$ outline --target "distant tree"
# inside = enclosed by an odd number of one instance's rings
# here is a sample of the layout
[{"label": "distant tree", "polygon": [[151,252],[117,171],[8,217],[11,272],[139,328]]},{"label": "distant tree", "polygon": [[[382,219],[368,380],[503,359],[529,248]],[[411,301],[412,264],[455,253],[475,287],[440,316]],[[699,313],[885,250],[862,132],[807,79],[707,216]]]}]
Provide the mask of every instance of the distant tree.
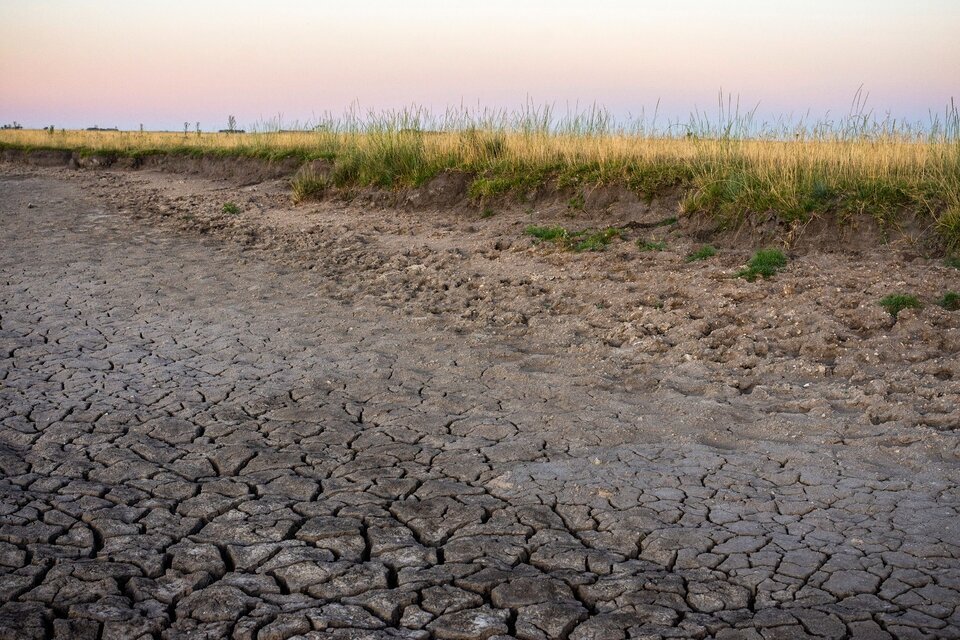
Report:
[{"label": "distant tree", "polygon": [[142,135],[144,132],[144,125],[141,123],[139,126],[139,130]]},{"label": "distant tree", "polygon": [[199,121],[195,123],[196,133],[198,137],[201,133],[200,123]]},{"label": "distant tree", "polygon": [[188,134],[189,130],[189,122],[184,122],[184,134],[185,136]]},{"label": "distant tree", "polygon": [[229,115],[231,116],[228,116],[228,130],[232,132],[236,130],[236,119],[233,115]]}]

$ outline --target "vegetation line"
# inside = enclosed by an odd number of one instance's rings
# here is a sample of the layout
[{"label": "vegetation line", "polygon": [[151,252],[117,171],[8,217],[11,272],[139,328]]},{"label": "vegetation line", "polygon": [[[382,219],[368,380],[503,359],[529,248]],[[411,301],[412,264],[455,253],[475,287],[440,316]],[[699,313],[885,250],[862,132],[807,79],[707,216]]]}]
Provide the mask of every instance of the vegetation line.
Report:
[{"label": "vegetation line", "polygon": [[469,196],[481,203],[503,198],[525,198],[548,186],[575,194],[571,202],[582,207],[582,192],[592,187],[616,184],[648,197],[682,189],[682,211],[713,216],[723,225],[736,226],[755,216],[773,217],[785,224],[801,224],[817,216],[828,216],[841,222],[854,216],[869,215],[884,227],[898,225],[905,215],[916,216],[936,229],[948,253],[960,249],[960,115],[952,104],[943,118],[922,131],[857,115],[832,123],[818,123],[793,130],[758,126],[736,113],[717,123],[698,118],[671,133],[612,127],[609,120],[592,112],[558,127],[537,111],[496,118],[449,118],[439,124],[425,121],[419,109],[370,116],[364,122],[331,120],[309,130],[244,133],[151,133],[102,131],[0,130],[0,150],[69,150],[82,154],[141,157],[153,154],[205,155],[326,161],[329,169],[318,173],[302,172],[293,186],[295,199],[300,200],[323,193],[326,189],[362,187],[401,188],[421,186],[446,170],[470,174]]}]

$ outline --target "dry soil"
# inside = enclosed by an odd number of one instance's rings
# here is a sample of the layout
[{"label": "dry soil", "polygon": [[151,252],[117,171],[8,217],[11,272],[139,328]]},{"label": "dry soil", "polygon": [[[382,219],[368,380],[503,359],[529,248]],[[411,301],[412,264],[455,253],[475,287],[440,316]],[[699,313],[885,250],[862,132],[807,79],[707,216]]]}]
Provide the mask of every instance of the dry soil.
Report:
[{"label": "dry soil", "polygon": [[[684,257],[700,245],[684,225],[653,226],[674,211],[669,202],[577,210],[561,202],[493,208],[428,206],[372,193],[292,207],[283,179],[246,185],[153,171],[77,170],[4,164],[0,177],[0,638],[179,638],[396,637],[400,638],[843,637],[960,637],[960,316],[934,304],[948,290],[960,291],[960,273],[903,245],[793,254],[785,272],[751,284],[734,276],[754,248],[742,239],[718,239],[719,256],[689,264]],[[529,224],[561,224],[572,229],[615,225],[625,230],[603,253],[570,253],[524,235]],[[877,301],[898,291],[916,294],[925,305],[892,318]],[[641,252],[638,238],[666,241],[665,251]]]}]

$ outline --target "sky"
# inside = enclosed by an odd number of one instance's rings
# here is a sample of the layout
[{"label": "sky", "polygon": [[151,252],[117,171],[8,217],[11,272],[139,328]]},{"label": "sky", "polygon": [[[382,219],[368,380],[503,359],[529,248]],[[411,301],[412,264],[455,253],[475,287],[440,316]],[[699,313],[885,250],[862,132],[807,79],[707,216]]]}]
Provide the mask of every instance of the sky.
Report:
[{"label": "sky", "polygon": [[559,111],[597,103],[621,119],[658,110],[659,119],[685,119],[695,109],[715,114],[720,92],[764,118],[847,114],[858,87],[869,95],[867,106],[879,114],[923,122],[960,96],[960,1],[956,0],[550,0],[229,0],[0,0],[0,124],[15,120],[27,126],[175,129],[200,121],[203,130],[226,128],[229,114],[243,127],[280,116],[285,124],[310,122],[326,112],[341,113],[354,103],[362,110],[396,109],[416,103],[441,112],[449,104],[513,109],[526,103],[551,104]]}]

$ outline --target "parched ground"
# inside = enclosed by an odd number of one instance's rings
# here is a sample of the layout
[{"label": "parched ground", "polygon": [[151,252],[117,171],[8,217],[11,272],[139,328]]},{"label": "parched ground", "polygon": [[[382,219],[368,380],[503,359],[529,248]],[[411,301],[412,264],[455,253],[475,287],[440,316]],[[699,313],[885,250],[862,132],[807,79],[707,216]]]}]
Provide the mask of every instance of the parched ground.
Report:
[{"label": "parched ground", "polygon": [[[169,174],[1,167],[0,190],[0,638],[566,638],[683,637],[708,638],[960,638],[960,315],[933,304],[946,290],[960,290],[960,273],[903,248],[795,255],[784,274],[752,284],[732,277],[749,253],[731,243],[714,259],[688,265],[683,256],[696,245],[681,231],[651,226],[662,212],[639,205],[591,215],[557,206],[481,213],[331,201],[292,208],[282,182],[240,186]],[[597,255],[560,252],[523,236],[524,225],[559,222],[572,228],[623,223],[627,236]],[[926,305],[892,320],[876,300],[900,291],[918,294]],[[640,252],[633,241],[640,236],[668,241],[665,252]],[[240,205],[239,215],[222,213],[226,201]]]}]

